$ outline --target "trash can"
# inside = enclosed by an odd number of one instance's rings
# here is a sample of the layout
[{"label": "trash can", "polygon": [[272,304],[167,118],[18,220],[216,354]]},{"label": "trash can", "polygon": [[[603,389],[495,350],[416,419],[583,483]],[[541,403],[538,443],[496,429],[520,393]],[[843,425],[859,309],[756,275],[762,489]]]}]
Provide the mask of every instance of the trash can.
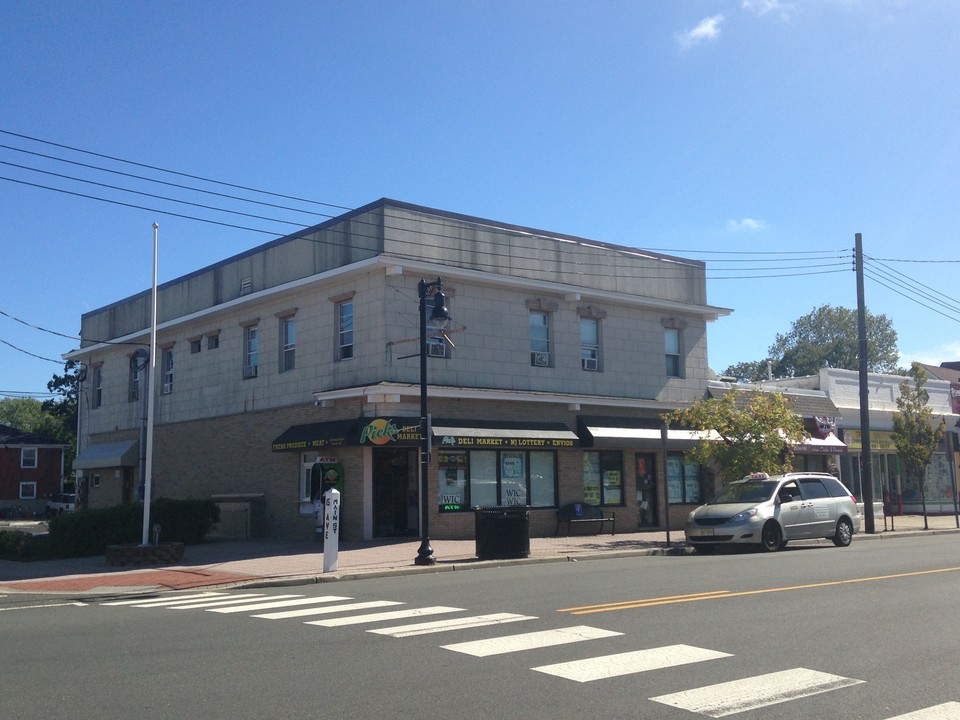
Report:
[{"label": "trash can", "polygon": [[524,558],[529,556],[530,548],[529,528],[530,506],[492,506],[475,508],[476,554],[480,560],[492,559],[501,559]]}]

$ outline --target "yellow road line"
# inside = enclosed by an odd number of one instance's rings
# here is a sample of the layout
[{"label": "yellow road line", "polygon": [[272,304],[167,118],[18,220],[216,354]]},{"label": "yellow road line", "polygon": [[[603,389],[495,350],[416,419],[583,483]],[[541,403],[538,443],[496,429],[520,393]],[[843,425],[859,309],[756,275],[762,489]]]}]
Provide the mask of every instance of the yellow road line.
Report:
[{"label": "yellow road line", "polygon": [[602,604],[561,609],[557,612],[568,612],[574,615],[581,615],[640,608],[705,600],[722,599],[781,592],[819,588],[849,584],[887,580],[918,576],[960,571],[960,567],[952,567],[885,575],[780,587],[734,592],[722,590],[682,595],[624,601]]}]

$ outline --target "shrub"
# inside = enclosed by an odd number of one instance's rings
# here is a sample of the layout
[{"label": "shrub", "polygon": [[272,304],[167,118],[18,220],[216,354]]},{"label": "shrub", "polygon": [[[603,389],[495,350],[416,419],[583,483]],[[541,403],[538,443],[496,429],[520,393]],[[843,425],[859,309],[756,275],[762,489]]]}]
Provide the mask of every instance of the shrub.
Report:
[{"label": "shrub", "polygon": [[[49,533],[54,550],[60,557],[76,557],[105,554],[107,545],[136,544],[142,541],[143,505],[139,503],[62,514],[50,520]],[[161,525],[160,542],[200,543],[205,535],[219,519],[219,507],[211,500],[190,499],[178,500],[159,498],[151,503],[150,525]],[[152,543],[152,531],[148,537]]]}]

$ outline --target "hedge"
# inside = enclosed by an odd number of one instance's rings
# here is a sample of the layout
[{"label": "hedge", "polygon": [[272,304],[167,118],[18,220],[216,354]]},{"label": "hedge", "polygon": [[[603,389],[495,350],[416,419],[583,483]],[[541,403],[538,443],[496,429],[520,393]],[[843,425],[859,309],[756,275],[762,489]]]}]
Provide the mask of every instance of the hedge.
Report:
[{"label": "hedge", "polygon": [[[139,503],[61,514],[51,519],[49,525],[50,542],[54,553],[60,557],[78,557],[105,554],[107,545],[136,544],[142,541],[143,504]],[[159,498],[151,503],[149,542],[153,541],[152,526],[161,525],[159,540],[163,542],[199,543],[219,519],[219,508],[213,500],[191,499],[176,500]]]}]

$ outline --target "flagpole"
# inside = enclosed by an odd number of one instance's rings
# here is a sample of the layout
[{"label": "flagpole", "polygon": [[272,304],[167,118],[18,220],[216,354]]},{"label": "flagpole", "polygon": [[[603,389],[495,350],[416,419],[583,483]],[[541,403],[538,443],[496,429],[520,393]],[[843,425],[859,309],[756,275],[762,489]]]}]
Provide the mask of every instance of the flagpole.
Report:
[{"label": "flagpole", "polygon": [[143,479],[143,514],[142,545],[148,545],[150,527],[150,510],[152,487],[153,431],[154,416],[155,394],[154,390],[157,365],[156,351],[157,311],[158,223],[154,222],[153,227],[153,267],[151,301],[151,315],[149,365],[147,396],[145,475]]}]

